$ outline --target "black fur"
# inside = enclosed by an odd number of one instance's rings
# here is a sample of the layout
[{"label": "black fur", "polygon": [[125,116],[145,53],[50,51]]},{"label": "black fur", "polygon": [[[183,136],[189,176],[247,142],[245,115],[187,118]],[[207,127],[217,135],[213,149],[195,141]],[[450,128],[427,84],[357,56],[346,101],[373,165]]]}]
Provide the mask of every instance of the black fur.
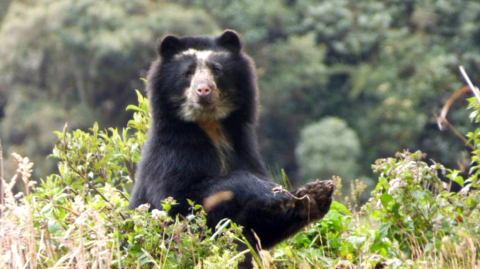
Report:
[{"label": "black fur", "polygon": [[[180,38],[169,36],[164,38],[158,49],[161,58],[153,63],[147,79],[147,86],[151,108],[152,120],[148,140],[143,148],[142,157],[138,168],[135,186],[131,196],[130,209],[149,202],[153,208],[161,208],[161,200],[171,196],[180,204],[172,209],[172,214],[186,214],[190,212],[186,199],[190,199],[202,205],[205,198],[222,191],[229,191],[234,194],[232,199],[220,203],[207,213],[207,225],[212,228],[222,219],[229,218],[244,227],[244,233],[253,246],[257,245],[252,232],[257,233],[263,247],[268,248],[296,232],[310,221],[321,218],[329,209],[333,187],[332,182],[318,182],[310,184],[292,193],[297,196],[309,196],[309,199],[296,199],[284,192],[275,193],[271,190],[278,186],[272,182],[258,151],[256,130],[257,114],[257,89],[253,63],[249,57],[241,51],[241,41],[234,31],[227,31],[218,37],[186,37]],[[189,49],[219,51],[229,51],[229,55],[220,55],[214,60],[222,66],[222,74],[215,78],[218,88],[226,91],[235,107],[234,111],[219,121],[233,149],[233,153],[228,160],[229,168],[227,173],[221,172],[218,153],[210,138],[196,122],[184,121],[177,114],[183,101],[179,100],[190,83],[189,77],[184,75],[185,71],[195,65],[192,57],[178,56],[178,53]]]}]

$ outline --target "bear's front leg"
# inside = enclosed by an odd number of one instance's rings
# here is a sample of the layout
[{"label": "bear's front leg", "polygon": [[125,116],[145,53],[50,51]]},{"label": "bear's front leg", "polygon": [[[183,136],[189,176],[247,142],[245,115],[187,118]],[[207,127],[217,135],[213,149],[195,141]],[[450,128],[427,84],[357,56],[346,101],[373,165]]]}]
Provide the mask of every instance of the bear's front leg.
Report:
[{"label": "bear's front leg", "polygon": [[[263,248],[269,248],[297,232],[309,223],[313,221],[321,219],[329,210],[332,200],[334,185],[332,181],[318,181],[310,183],[291,193],[277,187],[271,185],[270,189],[263,192],[254,199],[247,202],[244,206],[243,211],[232,220],[244,226],[244,231],[245,235],[256,233]],[[253,239],[255,237],[249,236]],[[250,242],[255,244],[257,242]]]},{"label": "bear's front leg", "polygon": [[[288,192],[272,182],[261,180],[248,173],[237,173],[220,182],[215,182],[214,186],[199,188],[209,191],[203,204],[207,212],[207,222],[210,227],[214,227],[222,219],[227,217],[244,227],[243,233],[251,245],[256,249],[258,244],[263,248],[269,248],[297,232],[311,222],[322,218],[328,211],[330,207],[334,190],[334,185],[332,181],[318,181],[309,183],[295,191]],[[246,260],[239,268],[251,268],[251,258],[249,255]],[[240,245],[244,250],[245,246]]]}]

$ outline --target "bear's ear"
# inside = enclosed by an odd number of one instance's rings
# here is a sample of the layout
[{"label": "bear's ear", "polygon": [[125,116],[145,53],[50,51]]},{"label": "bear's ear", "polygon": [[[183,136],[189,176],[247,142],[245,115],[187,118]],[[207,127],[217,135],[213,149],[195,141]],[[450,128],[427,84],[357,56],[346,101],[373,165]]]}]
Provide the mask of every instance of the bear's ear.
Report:
[{"label": "bear's ear", "polygon": [[167,59],[171,57],[177,53],[182,49],[182,46],[180,40],[176,37],[172,35],[168,35],[162,39],[157,48],[158,53],[162,58]]},{"label": "bear's ear", "polygon": [[217,38],[217,43],[218,45],[223,47],[232,52],[236,53],[240,52],[242,44],[238,35],[235,31],[231,30],[226,30],[218,37]]}]

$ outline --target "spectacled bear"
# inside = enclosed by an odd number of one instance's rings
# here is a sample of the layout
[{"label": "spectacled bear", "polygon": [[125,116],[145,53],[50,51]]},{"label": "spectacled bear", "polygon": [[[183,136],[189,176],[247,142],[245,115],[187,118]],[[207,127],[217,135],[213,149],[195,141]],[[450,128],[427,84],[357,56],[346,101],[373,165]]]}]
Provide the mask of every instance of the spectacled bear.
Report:
[{"label": "spectacled bear", "polygon": [[259,237],[262,246],[268,248],[295,233],[310,222],[322,218],[330,208],[334,186],[331,181],[319,181],[310,183],[291,193],[284,191],[272,181],[258,151],[256,130],[258,98],[253,62],[242,50],[240,38],[235,31],[227,30],[218,37],[185,37],[165,36],[157,49],[160,58],[152,63],[147,79],[147,88],[152,116],[152,120],[147,141],[143,149],[129,208],[134,208],[147,202],[154,208],[161,208],[161,200],[172,196],[179,204],[171,210],[171,214],[189,214],[187,199],[203,205],[207,213],[207,224],[212,230],[221,219],[228,218],[244,227],[244,234],[253,246],[257,245],[253,232]]}]

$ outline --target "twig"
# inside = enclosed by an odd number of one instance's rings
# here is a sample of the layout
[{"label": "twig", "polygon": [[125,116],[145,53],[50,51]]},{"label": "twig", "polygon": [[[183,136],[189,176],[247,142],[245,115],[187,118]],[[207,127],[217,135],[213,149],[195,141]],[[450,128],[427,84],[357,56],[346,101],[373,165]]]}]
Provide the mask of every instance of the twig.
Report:
[{"label": "twig", "polygon": [[297,197],[287,190],[284,189],[283,186],[276,186],[278,187],[274,187],[272,190],[274,194],[279,193],[284,193],[296,200],[304,200],[305,198],[308,200],[307,211],[307,222],[310,223],[310,203],[311,205],[310,197],[307,195],[305,195],[301,197]]},{"label": "twig", "polygon": [[[465,142],[466,146],[468,146],[471,150],[475,150],[475,148],[464,136],[464,135],[459,132],[446,118],[442,118],[444,119],[441,119],[441,123],[446,124],[453,133],[459,138],[463,141]],[[441,130],[444,128],[440,128]]]},{"label": "twig", "polygon": [[79,215],[79,214],[68,208],[60,205],[53,205],[55,206],[63,209],[67,211],[72,214],[74,214],[77,218]]},{"label": "twig", "polygon": [[468,86],[463,87],[456,92],[449,98],[445,104],[442,109],[441,114],[437,119],[437,124],[440,130],[443,130],[443,125],[444,123],[449,126],[449,127],[454,133],[458,137],[472,150],[475,150],[475,147],[455,128],[449,122],[446,118],[449,109],[455,100],[469,90],[471,90],[475,96],[478,102],[480,103],[480,91],[478,87],[474,86],[467,74],[463,66],[459,66],[460,71],[468,85]]},{"label": "twig", "polygon": [[[3,207],[5,205],[4,200],[4,189],[3,182],[4,178],[3,159],[3,150],[1,140],[0,141],[0,203]],[[1,209],[0,208],[0,218],[2,215]]]},{"label": "twig", "polygon": [[248,253],[249,252],[251,251],[248,248],[246,249],[245,250],[240,252],[236,255],[227,261],[228,266],[229,265],[233,263],[233,261],[234,261],[240,257]]},{"label": "twig", "polygon": [[468,86],[464,86],[451,95],[445,103],[440,113],[440,116],[436,116],[437,120],[437,124],[440,130],[443,130],[444,128],[442,124],[443,124],[445,119],[446,119],[448,112],[453,103],[461,96],[471,90]]},{"label": "twig", "polygon": [[[118,194],[119,193],[122,197],[123,198],[126,200],[129,200],[122,191],[118,190],[116,190]],[[122,188],[123,186],[125,191],[125,189],[124,184],[122,184]]]},{"label": "twig", "polygon": [[467,83],[474,94],[479,102],[480,102],[480,90],[476,87],[473,84],[465,71],[463,66],[459,66],[460,71],[462,74]]},{"label": "twig", "polygon": [[310,202],[310,197],[309,199],[308,195],[305,195],[301,197],[297,197],[287,190],[285,189],[281,186],[276,186],[278,187],[274,187],[272,190],[274,194],[277,193],[284,193],[290,196],[296,200],[304,200],[306,197]]}]

